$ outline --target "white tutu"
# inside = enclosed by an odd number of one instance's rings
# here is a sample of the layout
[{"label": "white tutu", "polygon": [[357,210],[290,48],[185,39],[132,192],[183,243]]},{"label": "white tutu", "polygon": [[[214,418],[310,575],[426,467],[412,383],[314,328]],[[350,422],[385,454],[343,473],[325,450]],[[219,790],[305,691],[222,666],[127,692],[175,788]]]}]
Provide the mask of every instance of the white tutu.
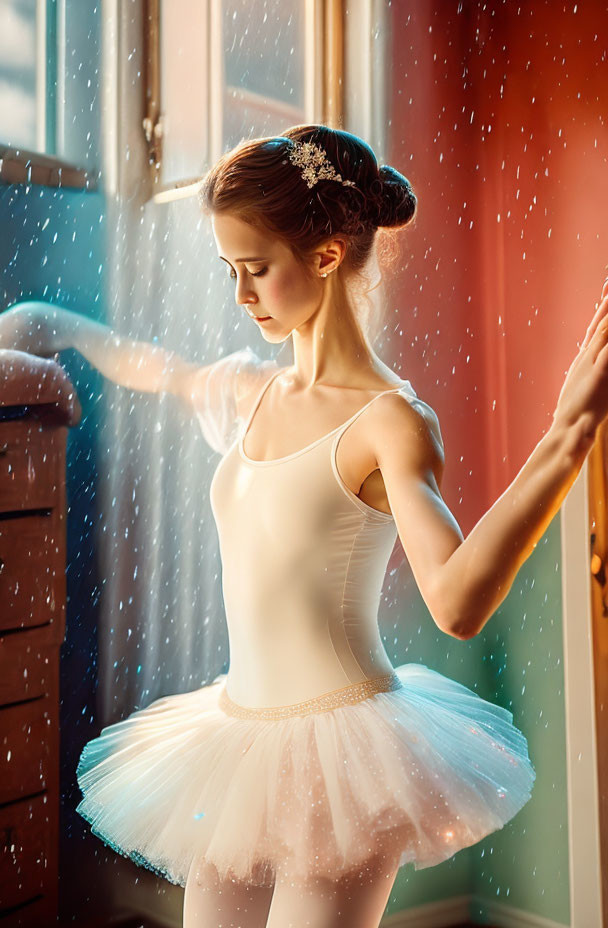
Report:
[{"label": "white tutu", "polygon": [[293,879],[336,878],[364,868],[377,856],[399,866],[410,862],[418,869],[434,866],[504,826],[529,799],[535,776],[524,735],[512,724],[512,712],[483,699],[468,688],[417,662],[396,667],[397,688],[334,708],[281,718],[242,718],[226,713],[221,698],[226,674],[196,691],[163,697],[105,729],[84,747],[76,773],[83,797],[76,810],[90,823],[93,833],[118,852],[183,887],[192,863],[212,862],[221,876],[270,886],[279,872]]}]

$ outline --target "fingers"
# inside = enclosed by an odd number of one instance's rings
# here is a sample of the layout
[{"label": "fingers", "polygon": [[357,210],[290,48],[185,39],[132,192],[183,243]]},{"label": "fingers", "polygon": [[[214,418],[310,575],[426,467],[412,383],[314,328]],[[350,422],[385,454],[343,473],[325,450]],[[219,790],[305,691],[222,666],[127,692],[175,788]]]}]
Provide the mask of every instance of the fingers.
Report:
[{"label": "fingers", "polygon": [[602,364],[605,362],[608,356],[608,342],[602,346],[593,361],[594,364],[598,364],[598,362]]},{"label": "fingers", "polygon": [[608,283],[605,283],[602,293],[604,293],[595,313],[588,328],[584,339],[581,348],[585,348],[589,343],[597,331],[599,326],[602,321],[608,314]]},{"label": "fingers", "polygon": [[608,276],[604,282],[602,289],[600,300],[595,313],[590,323],[580,349],[582,349],[586,347],[596,333],[601,320],[608,314]]}]

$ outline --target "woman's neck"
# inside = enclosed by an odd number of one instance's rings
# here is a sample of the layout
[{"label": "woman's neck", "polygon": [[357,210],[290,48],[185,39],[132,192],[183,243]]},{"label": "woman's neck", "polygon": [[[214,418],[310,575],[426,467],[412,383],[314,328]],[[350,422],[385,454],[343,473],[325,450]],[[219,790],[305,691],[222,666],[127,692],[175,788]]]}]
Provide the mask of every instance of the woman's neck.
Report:
[{"label": "woman's neck", "polygon": [[352,310],[345,300],[330,301],[331,293],[329,288],[318,309],[306,322],[291,333],[294,359],[293,372],[293,388],[305,390],[319,386],[330,386],[350,388],[376,389],[377,380],[394,379],[394,374],[376,355],[364,334]]}]

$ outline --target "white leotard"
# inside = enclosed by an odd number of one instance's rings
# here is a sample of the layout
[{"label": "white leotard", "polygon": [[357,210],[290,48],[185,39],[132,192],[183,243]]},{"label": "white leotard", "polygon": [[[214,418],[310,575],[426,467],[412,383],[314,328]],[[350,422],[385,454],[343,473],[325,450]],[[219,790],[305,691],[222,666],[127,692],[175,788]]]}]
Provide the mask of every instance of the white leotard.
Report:
[{"label": "white leotard", "polygon": [[[211,484],[211,503],[218,530],[223,571],[222,581],[230,648],[230,668],[226,684],[227,694],[241,706],[279,706],[300,702],[392,671],[392,665],[381,641],[377,620],[378,606],[387,564],[398,534],[393,517],[366,504],[344,484],[335,462],[339,439],[354,420],[384,393],[378,394],[341,425],[295,453],[269,461],[253,461],[244,450],[245,438],[263,395],[279,370],[264,383],[245,424],[217,468]],[[404,385],[383,392],[416,396],[407,381]]]}]

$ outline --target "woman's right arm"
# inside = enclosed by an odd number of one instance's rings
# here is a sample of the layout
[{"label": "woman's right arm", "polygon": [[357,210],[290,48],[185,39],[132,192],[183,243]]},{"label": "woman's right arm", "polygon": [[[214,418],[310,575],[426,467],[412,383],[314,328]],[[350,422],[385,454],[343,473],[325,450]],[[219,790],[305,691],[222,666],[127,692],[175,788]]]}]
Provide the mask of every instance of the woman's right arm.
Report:
[{"label": "woman's right arm", "polygon": [[224,453],[233,439],[237,422],[242,416],[242,406],[247,404],[253,390],[258,390],[269,373],[278,370],[275,361],[261,361],[249,347],[232,352],[207,365],[188,362],[176,353],[156,345],[119,335],[109,327],[79,314],[42,301],[29,301],[17,304],[0,314],[0,349],[9,349],[49,357],[67,348],[74,348],[106,377],[115,383],[133,390],[155,393],[170,393],[178,397],[198,418],[205,438],[214,450]]},{"label": "woman's right arm", "polygon": [[27,301],[15,305],[0,315],[0,348],[14,349],[47,357],[67,348],[74,348],[106,377],[115,383],[130,389],[156,393],[165,392],[173,393],[191,405],[194,391],[200,388],[207,367],[186,361],[176,353],[153,344],[128,338],[118,334],[109,327],[78,313],[42,301]]}]

